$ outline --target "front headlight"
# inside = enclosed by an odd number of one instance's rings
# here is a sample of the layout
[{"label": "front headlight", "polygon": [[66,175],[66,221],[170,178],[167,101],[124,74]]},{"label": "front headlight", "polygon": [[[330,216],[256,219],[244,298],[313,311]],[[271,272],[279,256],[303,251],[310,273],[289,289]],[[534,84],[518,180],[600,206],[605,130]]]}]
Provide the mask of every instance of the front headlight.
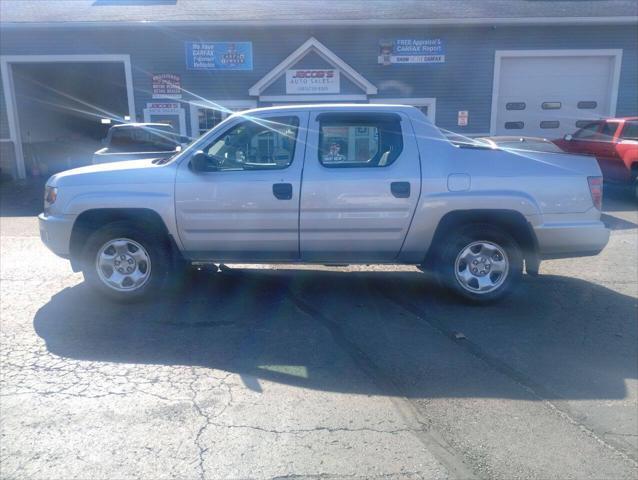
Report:
[{"label": "front headlight", "polygon": [[44,199],[44,205],[45,213],[51,205],[55,203],[57,196],[58,191],[57,187],[53,187],[49,185],[45,186]]}]

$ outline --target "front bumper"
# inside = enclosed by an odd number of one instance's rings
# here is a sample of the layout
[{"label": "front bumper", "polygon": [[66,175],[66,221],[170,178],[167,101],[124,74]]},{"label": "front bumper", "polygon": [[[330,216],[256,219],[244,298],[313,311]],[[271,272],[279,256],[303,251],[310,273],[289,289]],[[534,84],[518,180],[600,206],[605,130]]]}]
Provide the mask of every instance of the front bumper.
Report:
[{"label": "front bumper", "polygon": [[41,213],[38,217],[39,223],[40,237],[43,242],[52,252],[61,257],[65,258],[69,258],[70,254],[70,241],[73,224],[75,219],[75,215],[62,215],[58,216]]},{"label": "front bumper", "polygon": [[588,222],[560,223],[547,223],[533,227],[537,239],[540,258],[559,258],[585,256],[598,254],[608,243],[610,232],[601,221],[590,221]]}]

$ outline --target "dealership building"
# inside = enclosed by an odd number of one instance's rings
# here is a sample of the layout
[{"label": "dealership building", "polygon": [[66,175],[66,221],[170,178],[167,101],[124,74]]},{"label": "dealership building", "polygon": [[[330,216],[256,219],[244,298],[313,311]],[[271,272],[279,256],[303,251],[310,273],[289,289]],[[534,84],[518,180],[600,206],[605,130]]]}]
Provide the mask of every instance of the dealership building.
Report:
[{"label": "dealership building", "polygon": [[557,138],[598,117],[638,115],[638,3],[634,0],[531,1],[527,0],[459,0],[452,2],[421,0],[344,0],[340,1],[248,0],[1,0],[0,5],[0,148],[2,173],[17,178],[39,176],[86,163],[111,124],[122,122],[168,122],[183,135],[195,138],[218,123],[231,112],[261,106],[330,102],[410,104],[422,110],[438,127],[467,136],[526,135]]}]

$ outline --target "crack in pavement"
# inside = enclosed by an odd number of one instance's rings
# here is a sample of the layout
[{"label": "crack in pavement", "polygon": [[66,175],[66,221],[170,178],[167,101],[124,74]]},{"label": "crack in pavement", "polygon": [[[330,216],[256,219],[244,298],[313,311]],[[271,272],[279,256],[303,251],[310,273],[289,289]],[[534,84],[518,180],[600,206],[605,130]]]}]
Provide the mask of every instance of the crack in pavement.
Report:
[{"label": "crack in pavement", "polygon": [[398,412],[408,424],[418,424],[423,428],[409,429],[434,457],[438,461],[456,478],[469,479],[477,478],[475,474],[456,453],[453,448],[436,432],[428,427],[426,423],[420,420],[418,410],[411,400],[402,394],[402,390],[392,379],[388,378],[369,356],[353,341],[349,339],[339,324],[288,289],[288,297],[299,310],[314,319],[326,328],[331,335],[333,340],[351,359],[354,363],[368,378],[375,385],[389,396]]},{"label": "crack in pavement", "polygon": [[[429,316],[418,306],[407,300],[400,298],[400,294],[395,291],[399,288],[393,280],[389,280],[395,287],[394,296],[385,289],[377,289],[381,295],[420,320],[451,341],[483,362],[489,367],[503,375],[518,385],[535,398],[540,401],[559,416],[585,433],[601,445],[638,467],[638,461],[635,455],[619,449],[601,437],[605,434],[597,432],[576,419],[577,416],[566,407],[560,407],[548,399],[553,397],[560,398],[560,396],[534,381],[521,372],[517,370],[498,358],[488,353],[476,344],[464,337],[458,338],[454,332],[441,322]],[[430,305],[437,309],[441,308],[435,295],[430,295],[428,299]]]}]

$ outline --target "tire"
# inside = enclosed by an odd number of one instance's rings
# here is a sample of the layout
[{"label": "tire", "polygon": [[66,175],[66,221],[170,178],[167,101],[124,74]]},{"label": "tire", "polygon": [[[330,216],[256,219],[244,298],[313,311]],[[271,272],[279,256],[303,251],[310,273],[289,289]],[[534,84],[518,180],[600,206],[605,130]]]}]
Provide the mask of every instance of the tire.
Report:
[{"label": "tire", "polygon": [[493,302],[504,297],[513,291],[521,281],[523,266],[523,256],[519,246],[512,236],[500,228],[487,224],[473,224],[462,227],[448,235],[443,241],[441,251],[442,253],[437,262],[436,269],[439,282],[462,298],[473,303],[482,304]]},{"label": "tire", "polygon": [[127,221],[118,221],[106,225],[92,233],[87,240],[82,257],[82,269],[85,281],[100,293],[113,300],[120,302],[139,301],[159,293],[163,288],[171,272],[172,258],[170,245],[167,239],[153,228],[144,229],[140,225]]}]

